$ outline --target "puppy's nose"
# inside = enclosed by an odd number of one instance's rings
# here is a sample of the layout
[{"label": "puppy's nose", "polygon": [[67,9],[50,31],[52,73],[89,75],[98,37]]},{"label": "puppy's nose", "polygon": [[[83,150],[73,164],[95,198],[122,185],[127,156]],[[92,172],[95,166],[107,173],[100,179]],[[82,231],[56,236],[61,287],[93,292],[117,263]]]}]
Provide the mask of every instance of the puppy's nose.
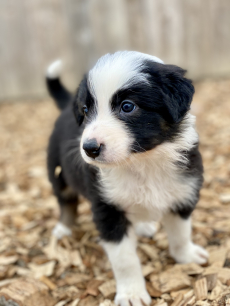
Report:
[{"label": "puppy's nose", "polygon": [[86,140],[83,145],[83,150],[84,148],[85,152],[87,155],[88,156],[95,159],[95,158],[99,156],[101,148],[101,144],[98,144],[96,140],[97,139],[93,139],[89,140]]}]

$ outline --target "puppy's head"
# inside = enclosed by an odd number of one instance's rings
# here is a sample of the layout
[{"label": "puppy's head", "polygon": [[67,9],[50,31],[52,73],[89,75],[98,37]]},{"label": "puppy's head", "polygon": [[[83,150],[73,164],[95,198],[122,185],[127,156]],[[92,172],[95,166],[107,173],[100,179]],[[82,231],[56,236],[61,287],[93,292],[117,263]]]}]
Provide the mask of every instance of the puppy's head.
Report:
[{"label": "puppy's head", "polygon": [[173,139],[178,132],[179,125],[189,109],[194,92],[194,88],[190,80],[184,77],[185,71],[177,66],[169,65],[165,65],[159,58],[136,52],[123,51],[112,54],[108,54],[102,57],[90,71],[80,84],[75,98],[74,107],[74,112],[79,125],[84,124],[84,129],[80,143],[81,149],[81,153],[85,161],[97,165],[108,165],[119,164],[127,161],[131,155],[151,150],[162,143],[168,141],[173,141]]}]

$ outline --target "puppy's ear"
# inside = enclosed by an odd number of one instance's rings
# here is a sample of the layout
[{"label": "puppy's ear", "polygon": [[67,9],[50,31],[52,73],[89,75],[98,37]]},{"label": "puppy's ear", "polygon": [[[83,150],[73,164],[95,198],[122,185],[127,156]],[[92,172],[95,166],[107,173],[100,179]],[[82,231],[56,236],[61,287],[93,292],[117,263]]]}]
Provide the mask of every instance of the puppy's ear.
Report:
[{"label": "puppy's ear", "polygon": [[195,92],[194,87],[192,84],[192,81],[184,77],[186,71],[176,66],[172,65],[162,65],[162,70],[159,71],[161,76],[161,82],[165,105],[167,109],[167,113],[168,118],[167,118],[170,122],[175,123],[179,122],[184,116],[190,108],[194,92]]},{"label": "puppy's ear", "polygon": [[81,82],[77,90],[76,94],[74,98],[73,105],[73,110],[76,120],[79,125],[80,126],[83,122],[84,119],[83,106],[86,105],[88,92],[87,85],[87,76],[85,76]]}]

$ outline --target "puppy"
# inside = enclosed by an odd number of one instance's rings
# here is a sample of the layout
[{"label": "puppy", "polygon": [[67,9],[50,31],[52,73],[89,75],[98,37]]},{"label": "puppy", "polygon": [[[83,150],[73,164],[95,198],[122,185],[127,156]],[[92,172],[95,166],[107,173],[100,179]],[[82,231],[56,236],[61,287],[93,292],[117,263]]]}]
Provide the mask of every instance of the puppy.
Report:
[{"label": "puppy", "polygon": [[191,81],[184,77],[185,71],[177,66],[164,64],[159,58],[137,52],[124,51],[103,56],[82,80],[75,94],[71,94],[64,88],[59,79],[60,69],[60,62],[56,62],[48,68],[47,77],[48,90],[62,111],[51,136],[48,151],[48,174],[61,209],[60,221],[52,233],[58,237],[71,234],[70,226],[74,223],[75,213],[79,195],[82,195],[92,203],[93,218],[99,232],[113,269],[117,285],[115,303],[122,306],[132,305],[139,306],[143,303],[149,306],[151,299],[147,292],[141,270],[141,266],[136,251],[135,229],[140,234],[152,236],[154,232],[153,221],[161,219],[168,235],[170,255],[179,263],[194,262],[200,264],[207,262],[208,254],[203,248],[193,243],[191,239],[191,214],[198,200],[203,179],[202,175],[203,171],[201,155],[198,150],[198,136],[194,126],[195,118],[189,112],[190,106],[194,92],[194,88]]}]

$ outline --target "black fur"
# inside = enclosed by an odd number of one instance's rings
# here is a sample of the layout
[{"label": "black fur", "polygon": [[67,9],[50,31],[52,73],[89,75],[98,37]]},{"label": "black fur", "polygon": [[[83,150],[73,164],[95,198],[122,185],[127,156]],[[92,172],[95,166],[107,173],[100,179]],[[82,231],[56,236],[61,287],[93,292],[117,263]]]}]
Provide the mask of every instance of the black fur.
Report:
[{"label": "black fur", "polygon": [[79,126],[83,123],[84,117],[83,106],[87,106],[88,108],[92,110],[93,108],[94,100],[88,88],[87,83],[87,76],[85,76],[81,82],[77,90],[77,92],[74,99],[73,106],[73,111],[78,124],[79,124]]},{"label": "black fur", "polygon": [[184,165],[177,165],[183,167],[183,170],[185,179],[190,176],[197,178],[196,190],[194,190],[194,196],[192,200],[186,203],[177,203],[177,209],[172,212],[179,214],[183,219],[185,219],[189,218],[189,217],[193,211],[199,199],[199,195],[203,182],[203,167],[202,158],[198,148],[198,144],[196,145],[195,145],[193,149],[188,152],[183,152],[184,157],[190,162],[186,165],[186,168],[184,168]]},{"label": "black fur", "polygon": [[94,218],[94,222],[96,223],[98,229],[101,234],[101,238],[107,241],[110,241],[119,242],[127,232],[128,227],[130,224],[124,213],[125,212],[113,205],[109,204],[102,200],[98,200],[100,201],[93,202],[92,209]]},{"label": "black fur", "polygon": [[51,79],[47,77],[46,80],[47,87],[50,94],[52,96],[56,103],[59,109],[60,108],[62,110],[69,104],[72,98],[72,94],[65,88],[63,86],[58,78],[52,79]]},{"label": "black fur", "polygon": [[195,91],[193,86],[191,80],[184,77],[186,71],[179,67],[172,65],[167,65],[146,61],[146,62],[142,71],[148,74],[148,78],[150,82],[153,95],[156,102],[159,113],[168,121],[172,123],[176,123],[180,122],[189,109],[192,101],[193,96]]}]

